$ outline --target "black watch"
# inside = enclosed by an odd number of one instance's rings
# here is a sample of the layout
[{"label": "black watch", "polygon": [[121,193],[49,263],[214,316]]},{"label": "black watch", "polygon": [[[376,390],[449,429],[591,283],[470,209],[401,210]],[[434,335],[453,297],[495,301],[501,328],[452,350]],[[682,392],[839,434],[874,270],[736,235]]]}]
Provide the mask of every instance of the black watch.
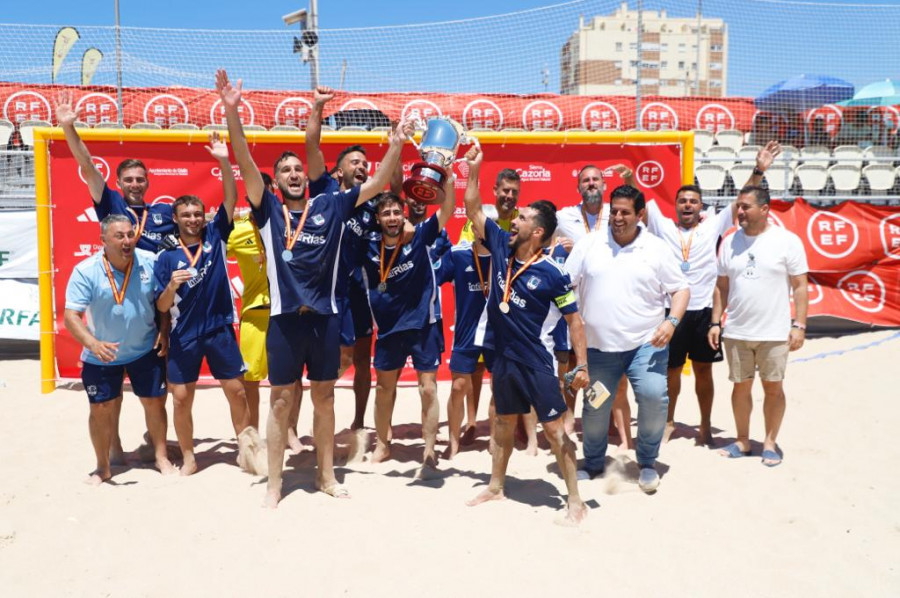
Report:
[{"label": "black watch", "polygon": [[755,176],[763,176],[765,172],[757,167],[754,167],[752,174]]},{"label": "black watch", "polygon": [[721,329],[721,324],[718,322],[713,322],[709,324],[708,327],[710,329],[713,327],[720,327]]}]

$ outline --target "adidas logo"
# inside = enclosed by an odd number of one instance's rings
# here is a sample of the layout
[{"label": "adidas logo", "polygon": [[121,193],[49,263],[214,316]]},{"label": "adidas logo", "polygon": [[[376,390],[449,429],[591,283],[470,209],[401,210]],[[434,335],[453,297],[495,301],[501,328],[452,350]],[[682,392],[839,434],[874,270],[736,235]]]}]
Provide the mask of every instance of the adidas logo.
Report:
[{"label": "adidas logo", "polygon": [[473,272],[474,270],[475,269],[471,266],[467,266],[465,270],[465,272]]},{"label": "adidas logo", "polygon": [[93,207],[89,207],[82,212],[76,219],[79,222],[100,222]]},{"label": "adidas logo", "polygon": [[179,259],[176,269],[181,269],[188,265],[187,264],[187,263],[180,260]]},{"label": "adidas logo", "polygon": [[547,415],[550,416],[554,416],[558,414],[558,411],[554,408],[549,411]]}]

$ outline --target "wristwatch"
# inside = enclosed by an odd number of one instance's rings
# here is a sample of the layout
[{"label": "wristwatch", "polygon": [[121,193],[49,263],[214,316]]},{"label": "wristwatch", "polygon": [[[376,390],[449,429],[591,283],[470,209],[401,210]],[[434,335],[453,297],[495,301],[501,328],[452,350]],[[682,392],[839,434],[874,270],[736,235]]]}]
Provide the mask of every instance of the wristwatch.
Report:
[{"label": "wristwatch", "polygon": [[762,176],[764,175],[764,171],[757,167],[754,167],[752,174],[755,176]]},{"label": "wristwatch", "polygon": [[677,327],[680,322],[680,319],[674,316],[669,315],[671,316],[666,317],[666,320],[672,323],[673,327]]},{"label": "wristwatch", "polygon": [[710,329],[713,327],[717,327],[722,328],[721,324],[718,322],[712,322],[708,325],[708,329]]},{"label": "wristwatch", "polygon": [[805,324],[802,324],[798,322],[794,321],[791,326],[793,327],[791,328],[796,328],[804,331],[805,332],[807,328]]}]

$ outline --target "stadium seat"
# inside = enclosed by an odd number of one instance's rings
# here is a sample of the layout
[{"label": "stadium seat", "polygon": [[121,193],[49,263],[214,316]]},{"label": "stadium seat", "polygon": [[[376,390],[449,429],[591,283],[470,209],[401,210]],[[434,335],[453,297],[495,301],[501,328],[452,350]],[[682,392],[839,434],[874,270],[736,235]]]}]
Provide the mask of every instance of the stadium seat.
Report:
[{"label": "stadium seat", "polygon": [[796,174],[803,189],[803,195],[819,195],[826,187],[828,180],[828,171],[824,166],[804,164],[796,167]]},{"label": "stadium seat", "polygon": [[708,149],[714,145],[715,138],[712,132],[705,130],[693,130],[694,138],[695,150],[705,153]]},{"label": "stadium seat", "polygon": [[387,126],[376,126],[371,129],[372,132],[388,132],[392,130],[391,127]]},{"label": "stadium seat", "polygon": [[697,178],[699,186],[704,193],[716,194],[724,188],[726,171],[720,164],[702,164],[695,167],[695,174]]},{"label": "stadium seat", "polygon": [[740,163],[733,166],[730,171],[730,175],[734,184],[736,191],[739,191],[749,180],[755,167],[755,164],[740,164]]},{"label": "stadium seat", "polygon": [[757,145],[745,145],[740,148],[737,152],[737,157],[739,162],[755,162],[756,156],[759,151],[761,147]]},{"label": "stadium seat", "polygon": [[838,164],[829,168],[828,171],[836,193],[845,194],[858,192],[861,180],[861,169],[855,165],[847,164]]},{"label": "stadium seat", "polygon": [[571,127],[566,129],[566,132],[587,132],[587,129],[582,127]]},{"label": "stadium seat", "polygon": [[262,125],[254,124],[250,124],[248,125],[244,125],[243,128],[246,131],[267,131],[266,127]]},{"label": "stadium seat", "polygon": [[862,149],[859,146],[851,145],[836,146],[832,153],[832,157],[837,164],[850,164],[861,168],[863,163],[864,153]]},{"label": "stadium seat", "polygon": [[895,157],[893,149],[887,146],[870,146],[864,150],[864,160],[870,163],[883,164],[890,164],[894,161]]},{"label": "stadium seat", "polygon": [[41,120],[27,120],[19,123],[19,129],[21,140],[23,145],[30,147],[34,147],[34,136],[33,129],[37,127],[50,127],[51,123]]},{"label": "stadium seat", "polygon": [[294,125],[276,125],[271,127],[270,131],[291,131],[296,132],[301,130],[300,128]]},{"label": "stadium seat", "polygon": [[783,195],[789,193],[793,184],[795,175],[794,169],[781,163],[776,162],[769,167],[764,176],[770,191],[773,196],[779,194]]},{"label": "stadium seat", "polygon": [[228,129],[227,125],[223,124],[207,124],[202,127],[202,130],[207,131],[227,131]]},{"label": "stadium seat", "polygon": [[334,131],[335,129],[329,125],[325,124],[323,124],[322,123],[320,131]]},{"label": "stadium seat", "polygon": [[710,163],[722,166],[726,171],[731,169],[735,163],[736,157],[735,153],[731,148],[722,146],[712,146],[706,153],[706,157]]},{"label": "stadium seat", "polygon": [[502,132],[507,132],[505,133],[512,132],[525,132],[525,128],[506,127],[502,129]]},{"label": "stadium seat", "polygon": [[831,152],[827,146],[806,146],[800,150],[800,157],[804,164],[820,165],[827,168],[829,166],[831,158]]},{"label": "stadium seat", "polygon": [[744,135],[741,131],[733,129],[726,129],[716,133],[715,138],[719,146],[729,147],[736,153],[744,143]]},{"label": "stadium seat", "polygon": [[136,122],[131,125],[130,129],[143,130],[159,130],[163,127],[155,123],[147,122]]},{"label": "stadium seat", "polygon": [[9,142],[10,137],[15,129],[15,125],[11,121],[4,119],[0,119],[0,147],[5,147]]},{"label": "stadium seat", "polygon": [[168,128],[171,130],[200,130],[200,127],[198,125],[191,123],[175,123]]},{"label": "stadium seat", "polygon": [[800,150],[796,147],[792,145],[782,145],[782,153],[776,160],[789,161],[792,168],[796,169],[799,163],[800,154]]},{"label": "stadium seat", "polygon": [[117,122],[99,122],[94,125],[94,129],[124,129],[125,126]]},{"label": "stadium seat", "polygon": [[338,131],[356,131],[367,132],[370,130],[367,127],[358,125],[347,125],[339,128]]},{"label": "stadium seat", "polygon": [[871,164],[862,168],[862,174],[866,177],[871,195],[883,195],[888,193],[894,186],[896,178],[896,172],[893,166],[889,164],[881,163],[883,164]]},{"label": "stadium seat", "polygon": [[76,120],[73,124],[73,126],[77,129],[82,128],[80,129],[85,129],[90,128],[90,125],[84,121]]}]

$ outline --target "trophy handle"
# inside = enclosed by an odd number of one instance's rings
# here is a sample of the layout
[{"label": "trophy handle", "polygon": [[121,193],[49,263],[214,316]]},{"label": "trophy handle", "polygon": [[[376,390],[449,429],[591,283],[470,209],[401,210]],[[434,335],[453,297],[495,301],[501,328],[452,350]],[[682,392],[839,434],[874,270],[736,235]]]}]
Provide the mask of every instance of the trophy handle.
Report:
[{"label": "trophy handle", "polygon": [[[468,144],[473,145],[481,149],[480,143],[476,137],[468,134],[464,134],[461,138],[460,145]],[[465,161],[465,156],[455,159],[453,163],[457,163]]]}]

